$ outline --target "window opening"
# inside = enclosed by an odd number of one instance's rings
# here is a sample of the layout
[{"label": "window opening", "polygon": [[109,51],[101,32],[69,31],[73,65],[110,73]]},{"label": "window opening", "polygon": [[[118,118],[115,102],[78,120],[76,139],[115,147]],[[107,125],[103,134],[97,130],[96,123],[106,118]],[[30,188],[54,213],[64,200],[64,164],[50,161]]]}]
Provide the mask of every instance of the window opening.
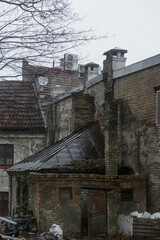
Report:
[{"label": "window opening", "polygon": [[133,189],[121,189],[121,201],[133,201]]},{"label": "window opening", "polygon": [[13,158],[14,154],[13,149],[14,149],[13,144],[0,144],[0,166],[3,167],[8,167],[13,165]]},{"label": "window opening", "polygon": [[72,188],[59,188],[59,192],[60,200],[71,200],[72,198]]}]

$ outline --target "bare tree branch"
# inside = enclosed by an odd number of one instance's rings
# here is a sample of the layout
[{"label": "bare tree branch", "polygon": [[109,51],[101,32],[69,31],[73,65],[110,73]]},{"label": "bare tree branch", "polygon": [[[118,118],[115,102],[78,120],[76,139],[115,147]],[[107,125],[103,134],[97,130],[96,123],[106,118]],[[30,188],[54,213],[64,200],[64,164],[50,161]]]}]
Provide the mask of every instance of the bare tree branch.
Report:
[{"label": "bare tree branch", "polygon": [[31,62],[37,63],[45,60],[45,62],[52,62],[55,57],[69,50],[82,44],[87,41],[98,38],[95,36],[90,34],[90,31],[83,31],[75,29],[74,26],[75,22],[80,21],[79,17],[73,12],[68,1],[66,0],[0,0],[1,5],[0,14],[0,71],[0,78],[6,76],[8,69],[12,69],[15,73],[14,76],[19,75],[18,70],[20,66],[22,59],[26,59]]}]

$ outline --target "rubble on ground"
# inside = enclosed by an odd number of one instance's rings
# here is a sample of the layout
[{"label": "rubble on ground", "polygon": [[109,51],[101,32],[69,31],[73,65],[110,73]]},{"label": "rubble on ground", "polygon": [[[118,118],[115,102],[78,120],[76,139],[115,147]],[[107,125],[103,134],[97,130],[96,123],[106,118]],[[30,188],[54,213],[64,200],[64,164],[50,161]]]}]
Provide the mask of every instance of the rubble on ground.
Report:
[{"label": "rubble on ground", "polygon": [[15,215],[12,217],[0,217],[0,234],[8,236],[16,237],[21,238],[25,238],[36,237],[38,229],[37,228],[37,223],[32,211],[28,211],[24,206],[22,207],[17,207]]},{"label": "rubble on ground", "polygon": [[63,240],[63,231],[59,225],[55,224],[53,224],[49,230],[49,231],[50,232],[41,234],[39,238],[37,239],[42,240]]}]

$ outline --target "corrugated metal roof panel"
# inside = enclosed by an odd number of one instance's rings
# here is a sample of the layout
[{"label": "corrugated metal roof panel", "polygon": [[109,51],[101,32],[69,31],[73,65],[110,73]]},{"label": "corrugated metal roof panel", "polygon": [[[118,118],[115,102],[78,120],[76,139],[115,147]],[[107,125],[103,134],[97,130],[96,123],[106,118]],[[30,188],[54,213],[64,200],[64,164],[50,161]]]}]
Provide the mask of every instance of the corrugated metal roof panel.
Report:
[{"label": "corrugated metal roof panel", "polygon": [[73,161],[78,160],[95,159],[103,156],[104,146],[104,139],[102,131],[98,123],[91,124],[87,127],[79,131],[74,133],[55,144],[31,156],[17,164],[8,169],[7,172],[15,172],[32,171],[36,171],[53,168],[54,166],[61,165],[69,164]]}]

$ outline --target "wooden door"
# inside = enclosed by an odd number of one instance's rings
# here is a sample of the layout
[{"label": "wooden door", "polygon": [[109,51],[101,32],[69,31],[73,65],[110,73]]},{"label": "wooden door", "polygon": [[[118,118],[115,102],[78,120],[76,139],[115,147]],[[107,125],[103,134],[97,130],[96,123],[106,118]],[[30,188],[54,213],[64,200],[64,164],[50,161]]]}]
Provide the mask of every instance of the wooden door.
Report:
[{"label": "wooden door", "polygon": [[100,235],[106,233],[106,202],[105,191],[101,190],[94,190],[96,191],[91,191],[89,192],[88,201],[88,234],[89,236]]}]

